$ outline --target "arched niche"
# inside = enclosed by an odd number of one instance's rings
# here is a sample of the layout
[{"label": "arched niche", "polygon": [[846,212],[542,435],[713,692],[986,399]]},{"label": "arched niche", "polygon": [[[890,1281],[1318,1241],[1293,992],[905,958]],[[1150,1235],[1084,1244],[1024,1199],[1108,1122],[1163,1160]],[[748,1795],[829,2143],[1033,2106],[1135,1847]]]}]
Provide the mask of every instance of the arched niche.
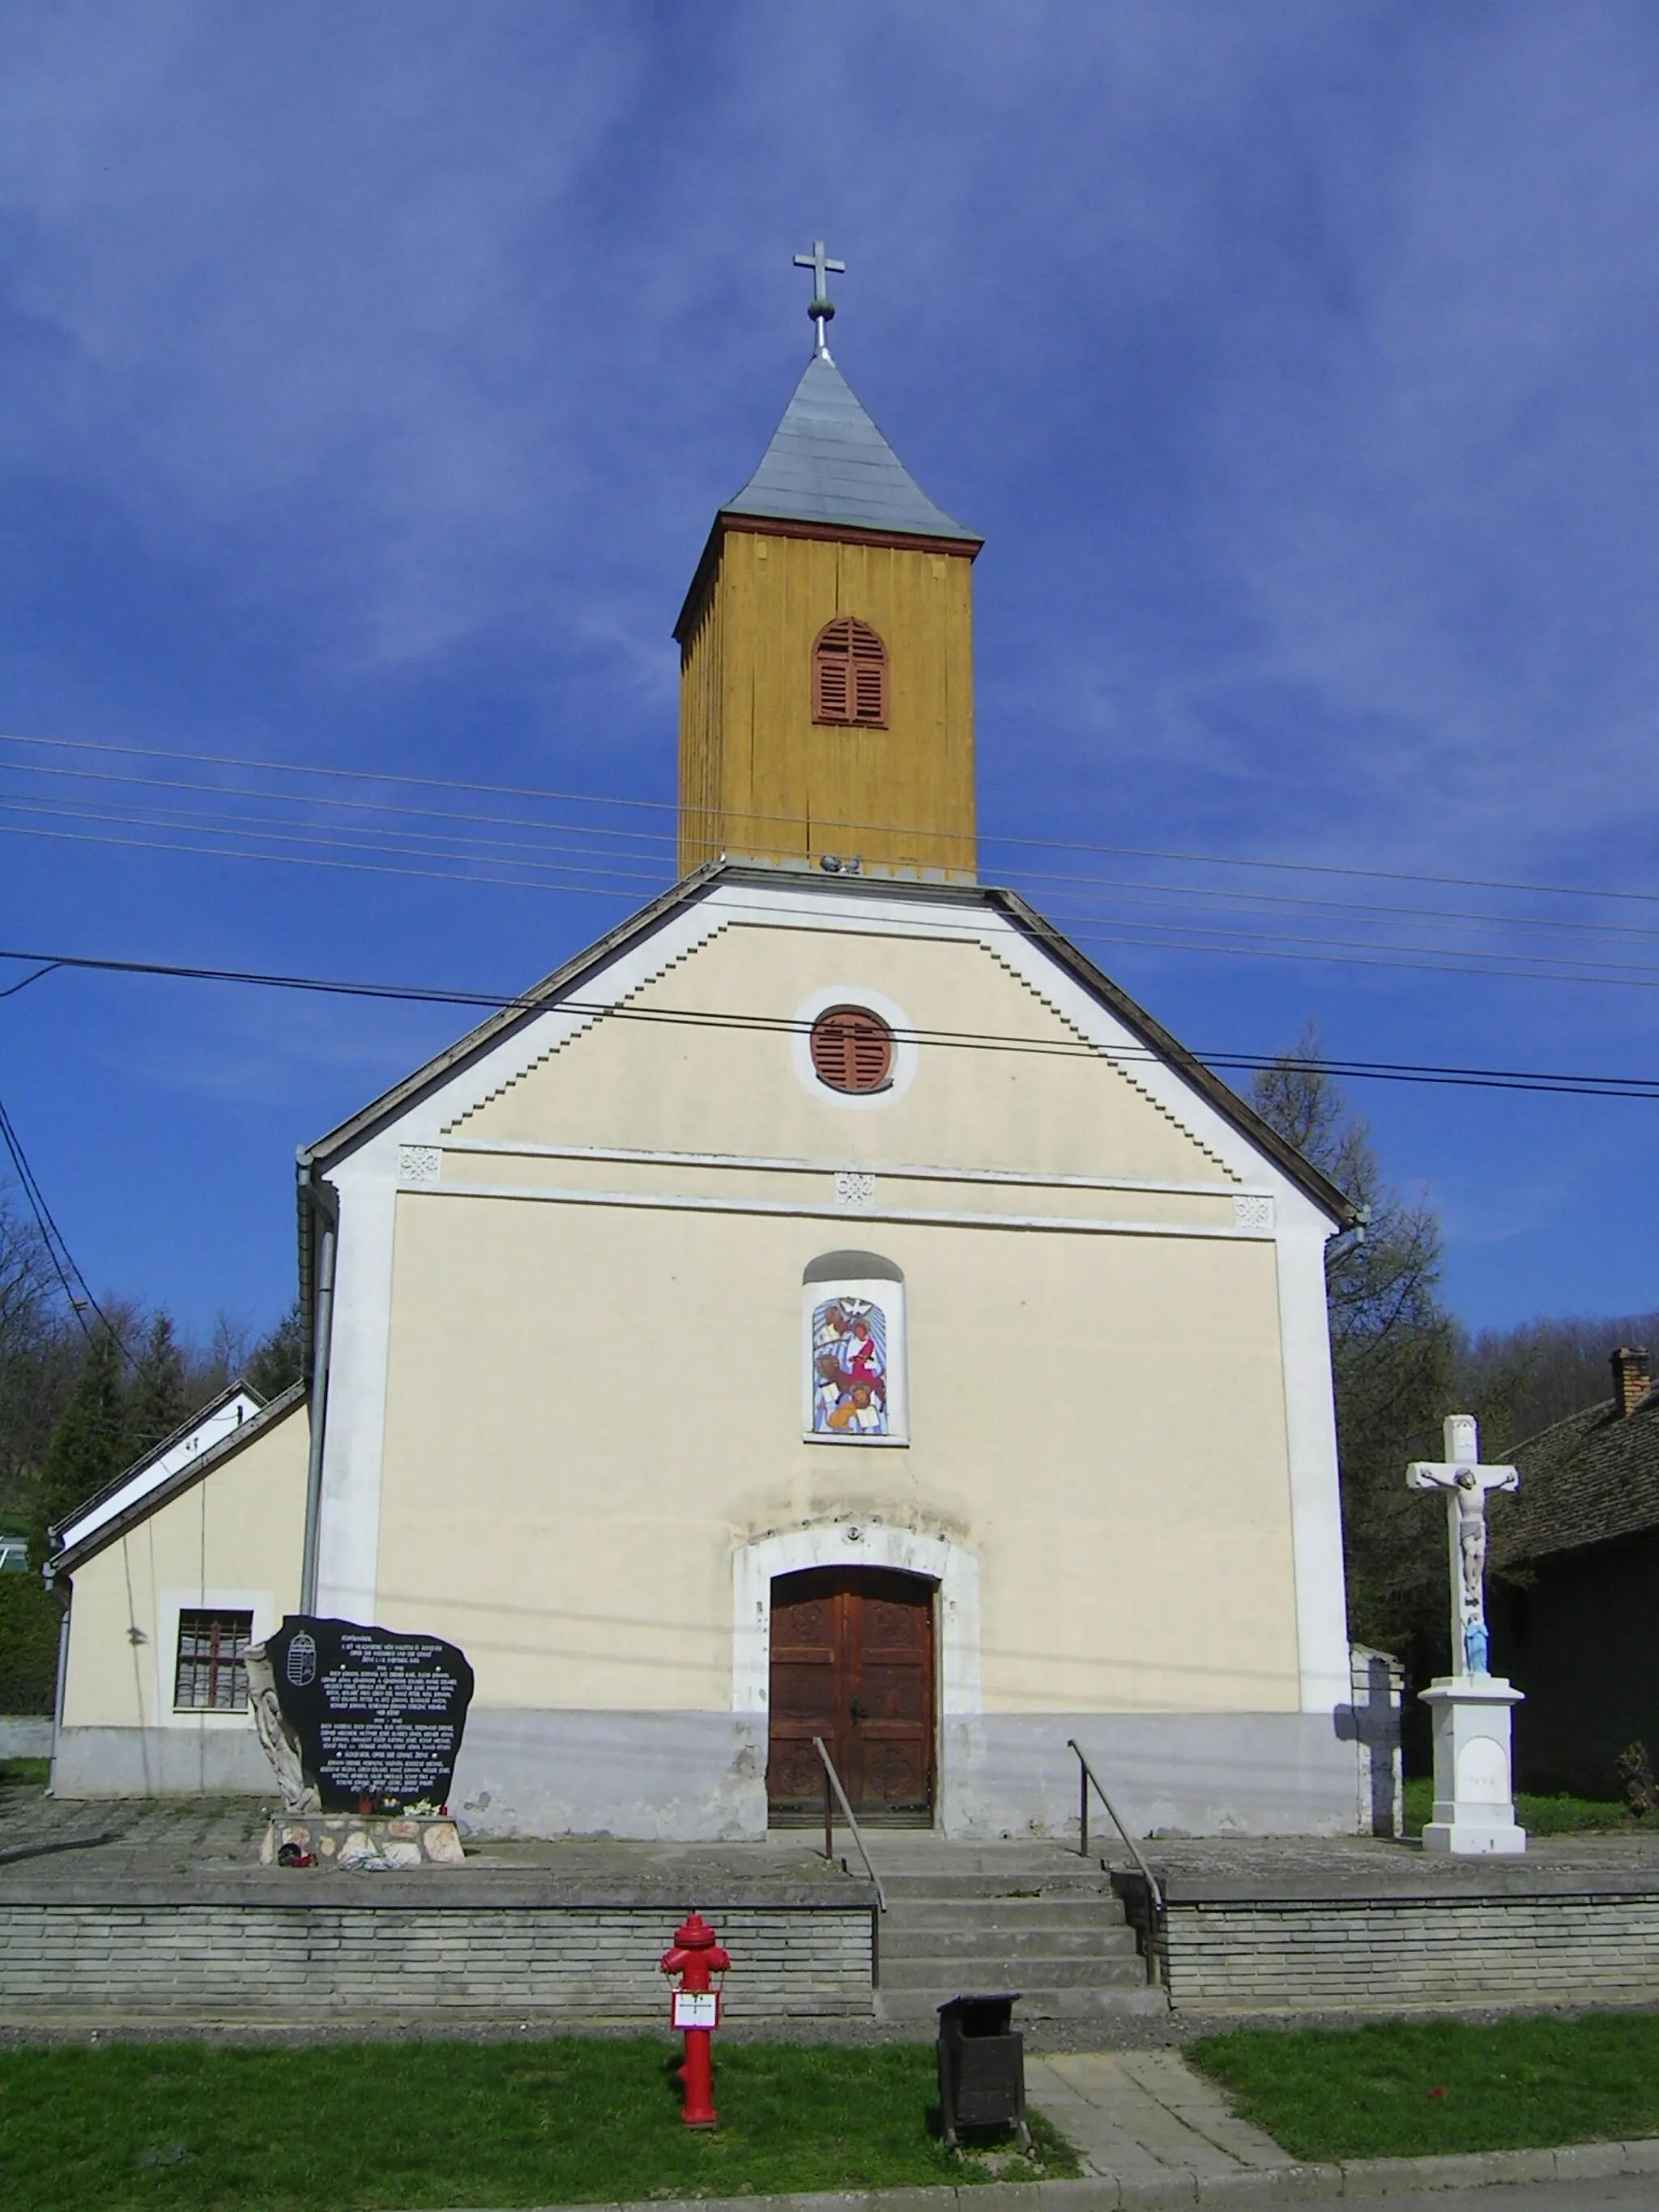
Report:
[{"label": "arched niche", "polygon": [[850,1449],[905,1445],[909,1442],[906,1293],[902,1270],[882,1255],[846,1249],[820,1255],[804,1269],[802,1288],[802,1437],[811,1443]]}]

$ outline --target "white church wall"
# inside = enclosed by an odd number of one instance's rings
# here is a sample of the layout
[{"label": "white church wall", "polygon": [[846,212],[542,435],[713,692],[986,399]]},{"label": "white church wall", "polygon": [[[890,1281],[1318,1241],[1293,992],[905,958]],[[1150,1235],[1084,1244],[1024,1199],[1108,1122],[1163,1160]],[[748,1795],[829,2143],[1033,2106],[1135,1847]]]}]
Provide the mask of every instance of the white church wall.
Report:
[{"label": "white church wall", "polygon": [[[725,1587],[733,1552],[854,1514],[971,1552],[984,1592],[978,1710],[1009,1721],[994,1741],[1048,1741],[1054,1713],[1295,1714],[1300,1705],[1292,1521],[1272,1243],[1050,1236],[860,1221],[859,1235],[902,1267],[909,1308],[912,1420],[908,1446],[825,1448],[800,1436],[800,1275],[829,1236],[817,1221],[406,1194],[401,1199],[375,1616],[389,1626],[434,1629],[464,1645],[479,1672],[474,1747],[538,1741],[568,1777],[605,1746],[635,1777],[664,1711],[688,1717],[675,1756],[704,1773],[700,1792],[664,1779],[669,1802],[702,1803],[714,1824],[763,1820],[750,1724],[732,1720],[732,1618]],[[964,1752],[946,1770],[983,1774]]]},{"label": "white church wall", "polygon": [[[975,1531],[1004,1628],[985,1660],[986,1698],[1006,1707],[1296,1710],[1299,1698],[1291,1516],[1272,1244],[1017,1234],[860,1222],[903,1269],[909,1303],[910,1443],[902,1449],[824,1445],[800,1436],[800,1275],[824,1237],[819,1224],[758,1217],[405,1196],[401,1200],[376,1605],[386,1625],[436,1628],[469,1650],[484,1702],[634,1706],[723,1703],[730,1630],[721,1584],[727,1547],[755,1526],[818,1520],[845,1506]],[[626,1613],[592,1596],[628,1590]]]},{"label": "white church wall", "polygon": [[[1100,1723],[1150,1826],[1318,1828],[1352,1823],[1352,1758],[1333,1719],[1349,1693],[1321,1255],[1329,1224],[1298,1188],[1030,943],[985,909],[770,891],[746,882],[720,890],[580,994],[585,1012],[551,1014],[419,1102],[330,1171],[343,1200],[341,1281],[325,1477],[321,1604],[390,1625],[438,1630],[469,1650],[479,1682],[457,1790],[476,1824],[708,1835],[750,1832],[764,1822],[764,1717],[733,1693],[732,1560],[854,1522],[898,1531],[972,1560],[980,1595],[976,1704],[941,1705],[941,1816],[964,1830],[1075,1819],[1068,1735]],[[879,1253],[903,1275],[911,1427],[880,1449],[803,1438],[802,1272],[839,1247]],[[839,1112],[777,1030],[711,1029],[693,1018],[726,1007],[786,1022],[823,994],[896,1007],[915,1027],[1103,1050],[920,1051],[908,1085],[871,1109]],[[592,1019],[611,992],[664,1020]]]},{"label": "white church wall", "polygon": [[[1151,1713],[1086,1711],[1034,1715],[995,1714],[944,1723],[940,1756],[956,1814],[945,1825],[959,1835],[992,1837],[1030,1832],[1075,1836],[1079,1823],[1079,1765],[1068,1742],[1079,1742],[1133,1833],[1139,1835],[1282,1834],[1338,1835],[1354,1832],[1355,1755],[1352,1742],[1341,1739],[1328,1712]],[[1091,1809],[1091,1832],[1109,1840],[1113,1831],[1097,1799]]]}]

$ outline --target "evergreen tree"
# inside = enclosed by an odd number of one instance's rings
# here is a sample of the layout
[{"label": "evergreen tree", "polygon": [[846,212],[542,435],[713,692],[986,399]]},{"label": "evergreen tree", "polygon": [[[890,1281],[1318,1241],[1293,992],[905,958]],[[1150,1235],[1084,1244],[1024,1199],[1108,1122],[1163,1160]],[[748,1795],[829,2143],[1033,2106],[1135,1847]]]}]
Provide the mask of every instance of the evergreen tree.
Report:
[{"label": "evergreen tree", "polygon": [[126,1398],[125,1456],[129,1462],[138,1458],[179,1426],[191,1410],[184,1358],[171,1317],[163,1311],[155,1316],[147,1333]]},{"label": "evergreen tree", "polygon": [[1252,1103],[1267,1121],[1366,1213],[1364,1231],[1334,1238],[1327,1249],[1327,1290],[1333,1352],[1351,1628],[1356,1639],[1401,1654],[1416,1674],[1443,1664],[1447,1635],[1443,1532],[1403,1481],[1408,1460],[1440,1457],[1440,1424],[1453,1407],[1455,1327],[1438,1298],[1443,1252],[1437,1218],[1425,1198],[1413,1203],[1385,1182],[1365,1121],[1352,1112],[1323,1063],[1318,1032],[1310,1027],[1297,1046],[1255,1078]]},{"label": "evergreen tree", "polygon": [[298,1299],[256,1348],[246,1365],[245,1380],[267,1401],[296,1382],[301,1374],[302,1336],[300,1306]]},{"label": "evergreen tree", "polygon": [[41,1463],[36,1516],[42,1527],[60,1523],[126,1464],[125,1407],[122,1391],[124,1354],[118,1339],[109,1328],[101,1328],[90,1342],[64,1408],[54,1428]]}]

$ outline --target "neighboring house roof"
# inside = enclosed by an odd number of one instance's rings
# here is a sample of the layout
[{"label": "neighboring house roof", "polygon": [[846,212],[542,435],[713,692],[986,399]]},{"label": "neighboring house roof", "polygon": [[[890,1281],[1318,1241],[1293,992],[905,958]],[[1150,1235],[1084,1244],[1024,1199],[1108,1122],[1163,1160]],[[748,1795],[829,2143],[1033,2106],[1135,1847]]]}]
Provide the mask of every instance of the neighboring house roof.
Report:
[{"label": "neighboring house roof", "polygon": [[[1258,1150],[1264,1153],[1340,1228],[1350,1228],[1360,1219],[1357,1207],[1227,1085],[1012,890],[978,884],[945,884],[872,877],[842,878],[720,860],[706,864],[352,1117],[297,1155],[303,1187],[489,1047],[568,997],[638,940],[653,933],[683,908],[706,896],[717,884],[763,884],[772,892],[794,886],[821,898],[827,890],[848,896],[989,907],[1038,944],[1158,1058],[1171,1066]],[[313,1208],[301,1202],[302,1279],[309,1280]]]},{"label": "neighboring house roof", "polygon": [[305,1403],[305,1386],[297,1382],[267,1403],[248,1385],[240,1381],[227,1387],[211,1403],[86,1502],[53,1533],[56,1543],[45,1568],[49,1578],[70,1571],[240,1451]]},{"label": "neighboring house roof", "polygon": [[905,467],[827,354],[816,354],[809,362],[759,465],[744,488],[720,510],[723,515],[744,515],[950,540],[976,545],[981,541],[927,497]]},{"label": "neighboring house roof", "polygon": [[1521,1473],[1521,1489],[1493,1508],[1490,1554],[1494,1567],[1527,1564],[1553,1554],[1659,1528],[1659,1395],[1656,1389],[1625,1416],[1610,1398],[1559,1422],[1516,1449],[1510,1455]]}]

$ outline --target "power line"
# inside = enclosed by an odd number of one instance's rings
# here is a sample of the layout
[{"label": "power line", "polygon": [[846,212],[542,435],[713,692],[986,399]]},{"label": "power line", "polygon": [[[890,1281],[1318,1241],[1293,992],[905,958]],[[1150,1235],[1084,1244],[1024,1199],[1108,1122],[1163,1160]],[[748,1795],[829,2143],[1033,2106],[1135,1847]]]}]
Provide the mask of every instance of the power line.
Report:
[{"label": "power line", "polygon": [[[404,771],[356,769],[16,733],[0,732],[0,743],[293,775],[663,813],[723,817],[791,826],[892,835],[939,836],[937,828],[829,820],[817,817],[707,807],[624,796],[416,775]],[[1260,857],[1209,854],[979,831],[978,842],[1161,860],[1176,864],[1251,869],[1518,892],[1535,896],[1615,900],[1659,905],[1659,891],[1569,885]]]},{"label": "power line", "polygon": [[[448,840],[461,849],[445,851],[436,833],[411,832],[438,848],[393,844],[366,824],[363,837],[337,836],[278,827],[267,818],[164,811],[158,816],[70,805],[54,805],[39,799],[0,799],[0,807],[48,817],[155,830],[173,835],[192,830],[208,836],[236,836],[325,849],[378,853],[420,859],[471,860],[483,867],[520,866],[553,873],[607,877],[613,882],[660,884],[669,879],[666,867],[653,872],[618,867],[616,859],[637,860],[650,856],[591,854],[586,848],[490,840]],[[1132,890],[1166,901],[1224,900],[1343,913],[1376,914],[1420,921],[1465,921],[1495,928],[1528,927],[1659,942],[1659,932],[1624,925],[1480,914],[1475,911],[1388,907],[1227,890],[1199,890],[1085,877],[1040,874],[1034,879],[1064,884],[1085,896]],[[1552,966],[1618,965],[1587,953],[1562,958],[1540,952],[1513,955],[1501,951],[1481,957],[1532,957]],[[479,842],[513,850],[514,859],[499,860],[471,848]],[[226,847],[211,848],[218,857],[274,857]],[[522,857],[538,850],[559,855],[550,862]],[[571,859],[579,854],[609,863],[592,866]],[[1397,949],[1413,951],[1451,950],[1407,945]],[[495,882],[495,878],[467,877],[466,881]],[[1319,939],[1325,947],[1339,940]]]},{"label": "power line", "polygon": [[[494,1012],[542,1010],[574,1014],[586,1021],[609,1019],[780,1036],[805,1035],[811,1024],[782,1018],[696,1008],[654,1009],[568,998],[544,1001],[538,993],[508,994],[437,986],[374,983],[351,980],[51,953],[0,948],[0,959],[47,963],[63,969],[225,983],[400,1003],[466,1006]],[[1659,1078],[1322,1058],[1321,1068],[1344,1078],[1403,1081],[1450,1087],[1493,1088],[1563,1095],[1659,1100]],[[1085,1040],[1035,1039],[990,1032],[919,1029],[902,1033],[918,1045],[1053,1057],[1119,1060],[1133,1064],[1157,1064],[1158,1056],[1147,1047],[1099,1047]],[[1206,1050],[1194,1055],[1210,1067],[1250,1073],[1281,1066],[1285,1054]]]},{"label": "power line", "polygon": [[[1245,941],[1194,940],[1194,937],[1151,934],[1157,925],[1121,921],[1116,932],[1103,929],[1095,915],[1074,917],[1057,908],[1050,915],[1082,942],[1133,945],[1143,949],[1287,960],[1481,977],[1650,988],[1659,988],[1659,969],[1622,973],[1600,972],[1613,965],[1587,953],[1576,963],[1535,968],[1516,964],[1527,959],[1551,960],[1551,956],[1497,951],[1486,955],[1476,948],[1411,946],[1400,949],[1426,957],[1401,959],[1380,948],[1330,949],[1340,940],[1291,938],[1278,944],[1257,933],[1237,933]],[[525,889],[638,902],[640,884],[665,890],[667,878],[630,871],[586,869],[580,872],[629,877],[629,888],[578,883],[554,876],[551,863],[542,878],[487,875],[426,866],[402,866],[327,858],[299,853],[274,853],[0,823],[0,833],[131,849],[278,864],[497,888]],[[1566,966],[1578,972],[1555,972]]]},{"label": "power line", "polygon": [[84,1316],[88,1306],[130,1364],[133,1357],[99,1305],[82,1272],[78,1267],[49,1207],[4,1105],[0,1102],[0,1139],[10,1158],[25,1199],[34,1218],[44,1247],[64,1289],[70,1311],[89,1344],[96,1340]]},{"label": "power line", "polygon": [[[441,856],[480,858],[483,866],[501,865],[477,854],[479,846],[518,854],[540,853],[604,859],[669,862],[666,854],[597,851],[592,844],[568,846],[536,840],[464,836],[453,825],[523,829],[593,840],[626,841],[631,846],[674,847],[671,833],[618,830],[605,825],[404,805],[372,798],[339,798],[327,793],[282,792],[193,780],[100,770],[4,763],[14,775],[108,785],[137,792],[185,792],[212,797],[250,799],[297,808],[323,808],[354,815],[379,814],[452,825],[439,831],[408,830],[405,834],[461,849]],[[1020,881],[1059,884],[1095,893],[1131,891],[1155,900],[1199,900],[1419,920],[1468,921],[1486,927],[1659,940],[1659,929],[1605,921],[1429,907],[1149,881],[1020,867]],[[291,841],[326,843],[351,842],[313,836],[300,840],[281,818],[163,807],[159,819],[128,811],[110,813],[70,798],[53,806],[44,795],[27,791],[20,797],[0,797],[0,805],[40,814],[144,827],[288,837]],[[416,850],[385,844],[385,833],[370,823],[352,824],[376,842],[362,849]]]},{"label": "power line", "polygon": [[[601,824],[473,813],[458,817],[468,825],[522,829],[536,836],[506,840],[459,834],[441,810],[392,804],[377,797],[263,790],[101,769],[9,763],[12,773],[121,787],[252,799],[294,811],[281,817],[172,808],[150,815],[125,805],[114,811],[31,793],[0,804],[35,821],[0,823],[5,832],[203,857],[247,859],[514,888],[533,888],[637,900],[641,887],[664,887],[668,868],[653,869],[648,847],[669,844],[667,835]],[[1551,933],[1649,944],[1659,933],[1636,926],[1571,917],[1495,913],[1107,877],[1019,867],[1019,878],[1064,886],[1089,910],[1054,915],[1090,942],[1153,951],[1277,959],[1434,973],[1655,988],[1659,968],[1616,960],[1586,945],[1553,956],[1534,946],[1468,943],[1467,930]],[[1352,915],[1362,921],[1464,924],[1464,943],[1403,943],[1386,932],[1358,940],[1230,928],[1188,912],[1178,918],[1164,910],[1176,902]],[[15,743],[165,761],[195,761],[300,777],[326,775],[363,785],[375,781],[372,772],[30,737]],[[351,816],[395,814],[400,825],[439,821],[444,829],[404,828],[412,843],[398,842],[374,820],[339,823],[350,835],[327,835],[303,813],[319,805]],[[612,803],[595,796],[398,775],[390,780],[439,789],[469,789],[598,805]],[[1534,886],[1559,896],[1645,898],[1650,895]],[[47,830],[40,817],[99,823],[104,834]],[[666,802],[616,800],[615,804],[672,812]],[[1249,866],[1302,870],[1315,864],[1251,860]],[[1212,855],[1184,855],[1191,864],[1235,865]],[[1474,880],[1414,877],[1388,871],[1398,881]],[[547,832],[587,841],[573,845],[550,842]],[[1318,873],[1336,877],[1350,872],[1320,866]],[[1027,848],[1057,841],[1009,840]],[[1148,919],[1120,909],[1139,904]],[[151,837],[114,833],[146,830]]]},{"label": "power line", "polygon": [[[509,862],[463,853],[428,851],[425,848],[392,844],[370,832],[370,841],[300,832],[258,823],[246,817],[178,815],[173,818],[149,817],[131,812],[108,813],[85,807],[52,806],[41,800],[0,799],[0,806],[53,818],[82,820],[172,831],[196,830],[205,835],[240,835],[275,842],[348,850],[380,852],[416,858],[477,858],[479,866],[556,869],[580,875],[630,876],[639,883],[660,884],[672,878],[668,862],[649,873],[611,866],[599,867],[564,860],[544,862],[516,856]],[[550,851],[562,855],[586,854],[587,860],[611,858],[582,848],[543,847],[522,849]],[[222,857],[258,857],[226,848]],[[626,854],[626,860],[652,857]]]}]

